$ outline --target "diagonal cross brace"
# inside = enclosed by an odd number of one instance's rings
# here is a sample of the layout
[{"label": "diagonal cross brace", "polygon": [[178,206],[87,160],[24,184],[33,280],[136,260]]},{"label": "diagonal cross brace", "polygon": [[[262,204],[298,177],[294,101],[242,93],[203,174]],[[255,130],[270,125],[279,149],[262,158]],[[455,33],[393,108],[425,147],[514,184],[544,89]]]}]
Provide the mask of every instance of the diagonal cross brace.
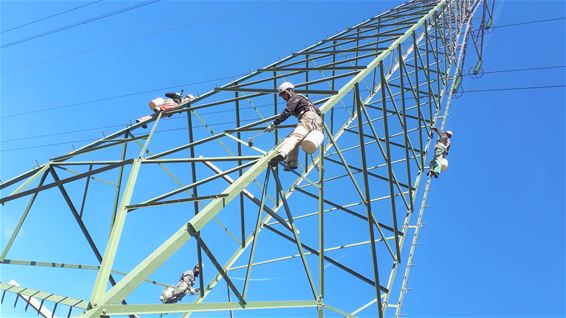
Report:
[{"label": "diagonal cross brace", "polygon": [[[77,223],[81,229],[90,246],[96,257],[99,262],[102,262],[103,258],[99,250],[84,223],[82,219],[69,196],[66,190],[62,184],[58,184],[60,191]],[[50,168],[50,172],[56,182],[60,182],[60,178],[53,168]],[[116,283],[115,279],[110,274],[109,279],[112,285],[115,285]]]},{"label": "diagonal cross brace", "polygon": [[298,231],[294,224],[293,218],[291,214],[289,206],[282,188],[282,186],[279,178],[277,172],[274,167],[271,167],[274,178],[276,182],[276,187],[279,194],[282,200],[283,205],[289,221],[293,230],[294,240],[297,246],[298,251],[300,255],[312,292],[315,299],[317,298],[317,294],[307,261],[302,248],[302,244],[298,235]]},{"label": "diagonal cross brace", "polygon": [[[153,272],[191,238],[184,225],[174,233],[155,250],[149,255],[115,286],[106,292],[101,298],[100,303],[104,304],[115,303],[122,299],[141,283],[149,274]],[[276,153],[279,147],[277,147],[260,159],[230,186],[222,192],[229,194],[227,198],[216,199],[209,203],[198,215],[194,216],[190,222],[196,230],[200,230],[222,210],[227,203],[232,201],[235,197],[239,197],[241,191],[246,187],[267,168],[267,163]],[[321,111],[325,113],[341,100],[353,89],[353,84],[361,81],[375,69],[382,60],[389,56],[394,49],[403,42],[410,37],[412,32],[423,25],[424,21],[429,18],[436,12],[443,8],[447,1],[442,0],[431,9],[412,27],[405,32],[405,34],[392,43],[389,49],[385,51],[368,64],[367,68],[359,73],[340,89],[338,94],[331,97],[320,107]],[[95,312],[87,312],[83,316],[92,316]]]},{"label": "diagonal cross brace", "polygon": [[[292,231],[292,229],[288,222],[274,211],[270,208],[264,204],[263,210],[279,222],[282,226],[286,228],[290,231]],[[234,180],[227,174],[221,170],[216,166],[210,162],[206,161],[203,163],[219,175],[221,175],[228,183],[233,184]],[[261,201],[256,198],[252,193],[247,190],[243,190],[242,193],[247,197],[254,203],[259,206]]]},{"label": "diagonal cross brace", "polygon": [[218,271],[226,281],[226,282],[230,288],[234,293],[239,300],[242,305],[247,304],[243,297],[238,290],[229,277],[224,269],[219,263],[203,240],[200,235],[196,230],[191,223],[187,223],[187,230],[191,236],[195,238],[198,244],[209,258]]}]

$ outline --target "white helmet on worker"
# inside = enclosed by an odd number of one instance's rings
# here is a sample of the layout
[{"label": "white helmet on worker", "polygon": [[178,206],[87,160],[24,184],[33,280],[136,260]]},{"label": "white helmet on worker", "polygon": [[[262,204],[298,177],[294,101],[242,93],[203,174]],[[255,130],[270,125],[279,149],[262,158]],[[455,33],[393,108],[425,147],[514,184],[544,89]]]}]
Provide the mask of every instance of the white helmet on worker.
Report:
[{"label": "white helmet on worker", "polygon": [[448,134],[451,138],[453,134],[453,132],[449,130],[445,132],[447,133],[445,134]]},{"label": "white helmet on worker", "polygon": [[294,90],[295,86],[292,83],[288,82],[284,82],[279,86],[278,90],[278,94],[280,95],[285,91],[292,90],[290,91]]}]

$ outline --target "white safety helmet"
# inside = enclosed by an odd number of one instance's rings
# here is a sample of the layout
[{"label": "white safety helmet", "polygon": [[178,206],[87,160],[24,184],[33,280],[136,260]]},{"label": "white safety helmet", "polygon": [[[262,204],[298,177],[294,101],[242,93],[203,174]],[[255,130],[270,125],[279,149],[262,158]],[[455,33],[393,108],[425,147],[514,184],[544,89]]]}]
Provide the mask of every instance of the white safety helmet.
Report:
[{"label": "white safety helmet", "polygon": [[445,134],[448,134],[451,138],[453,134],[453,132],[449,130],[445,132],[447,133]]},{"label": "white safety helmet", "polygon": [[295,87],[292,83],[288,82],[284,82],[279,86],[278,91],[279,96],[281,93],[290,89],[293,90]]}]

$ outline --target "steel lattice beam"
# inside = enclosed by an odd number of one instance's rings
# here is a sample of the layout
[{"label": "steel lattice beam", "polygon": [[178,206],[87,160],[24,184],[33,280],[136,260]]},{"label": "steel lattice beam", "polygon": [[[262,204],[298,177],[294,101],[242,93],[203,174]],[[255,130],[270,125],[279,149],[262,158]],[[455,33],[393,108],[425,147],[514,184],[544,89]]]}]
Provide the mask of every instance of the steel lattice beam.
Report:
[{"label": "steel lattice beam", "polygon": [[[298,308],[321,318],[328,310],[349,317],[369,313],[378,317],[400,314],[430,182],[421,185],[431,142],[431,127],[444,124],[449,106],[461,80],[467,45],[470,38],[481,66],[484,27],[490,19],[489,0],[412,0],[227,84],[213,89],[175,111],[152,118],[150,133],[143,131],[142,123],[135,124],[64,155],[53,158],[47,163],[0,184],[0,189],[10,194],[0,198],[0,203],[5,204],[31,196],[29,202],[0,259],[2,266],[13,264],[38,266],[96,270],[97,276],[89,301],[64,301],[37,290],[0,286],[6,291],[85,309],[83,316],[183,313],[185,317],[198,312]],[[101,266],[14,260],[8,259],[9,251],[37,198],[56,186],[99,261]],[[313,159],[306,156],[299,170],[287,174],[268,168],[267,162],[276,155],[283,134],[277,130],[272,140],[263,139],[249,146],[246,138],[258,132],[280,112],[283,106],[276,93],[277,84],[284,79],[296,82],[297,92],[307,95],[320,109],[324,115],[326,141]],[[213,263],[199,278],[200,294],[193,304],[119,304],[144,282],[165,285],[151,280],[150,276],[189,242],[194,237],[198,264]],[[120,263],[117,257],[125,226],[129,218],[151,207],[155,209],[191,205],[194,215],[111,287],[106,287]],[[306,296],[295,301],[256,301],[250,281],[253,267],[277,264],[298,259],[304,274],[301,283]],[[106,242],[94,242],[83,216],[94,192],[95,181],[113,188],[110,234]],[[359,302],[344,308],[333,291],[325,289],[330,278],[324,273],[329,265],[336,266],[351,285],[372,290],[359,295]],[[166,125],[170,116],[186,116],[186,139],[164,149],[155,141],[157,128]],[[291,254],[278,257],[263,257],[257,244],[269,232],[276,241],[290,243]],[[364,266],[359,268],[332,255],[338,251],[363,247],[366,254]],[[235,119],[234,124],[213,132],[205,119],[217,109]],[[161,169],[160,180],[173,181],[177,187],[150,192],[144,177]],[[220,251],[211,243],[228,238],[207,237],[215,223],[220,227],[219,231],[234,240],[237,246]],[[223,279],[228,285],[228,302],[206,302],[211,293],[226,293],[216,285]],[[337,237],[330,232],[337,222],[345,222],[359,232]],[[477,33],[472,33],[473,15],[481,11],[483,15]],[[241,285],[233,279],[234,272],[246,268],[246,277]],[[80,206],[73,202],[71,187],[80,188]],[[200,149],[217,149],[219,144],[223,154],[216,150],[205,156],[198,156]],[[406,266],[402,280],[396,278],[397,271]],[[407,236],[412,238],[410,250],[404,249]],[[100,178],[114,173],[113,183]],[[103,256],[97,251],[97,245],[106,247]],[[311,206],[312,213],[302,212],[303,206]],[[195,121],[203,122],[204,128],[196,129]],[[397,303],[391,303],[392,295],[397,296]],[[344,197],[335,192],[344,188]],[[423,201],[415,214],[419,199]],[[235,295],[237,303],[230,300]]]}]

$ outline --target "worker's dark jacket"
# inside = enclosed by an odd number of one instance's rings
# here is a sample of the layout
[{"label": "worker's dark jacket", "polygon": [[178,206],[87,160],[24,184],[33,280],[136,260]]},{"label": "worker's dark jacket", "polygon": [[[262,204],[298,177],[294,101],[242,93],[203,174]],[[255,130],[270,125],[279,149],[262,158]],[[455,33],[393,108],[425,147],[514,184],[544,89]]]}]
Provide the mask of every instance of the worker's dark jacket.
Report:
[{"label": "worker's dark jacket", "polygon": [[276,125],[278,125],[292,115],[296,117],[300,117],[303,113],[309,110],[313,110],[319,115],[321,115],[320,111],[308,98],[303,95],[299,94],[293,94],[287,102],[285,109],[283,111],[279,116],[275,118],[274,123]]},{"label": "worker's dark jacket", "polygon": [[446,146],[446,154],[448,154],[448,151],[450,148],[451,143],[449,135],[445,132],[435,127],[431,129],[436,132],[439,136],[437,143],[442,144],[445,146]]}]

